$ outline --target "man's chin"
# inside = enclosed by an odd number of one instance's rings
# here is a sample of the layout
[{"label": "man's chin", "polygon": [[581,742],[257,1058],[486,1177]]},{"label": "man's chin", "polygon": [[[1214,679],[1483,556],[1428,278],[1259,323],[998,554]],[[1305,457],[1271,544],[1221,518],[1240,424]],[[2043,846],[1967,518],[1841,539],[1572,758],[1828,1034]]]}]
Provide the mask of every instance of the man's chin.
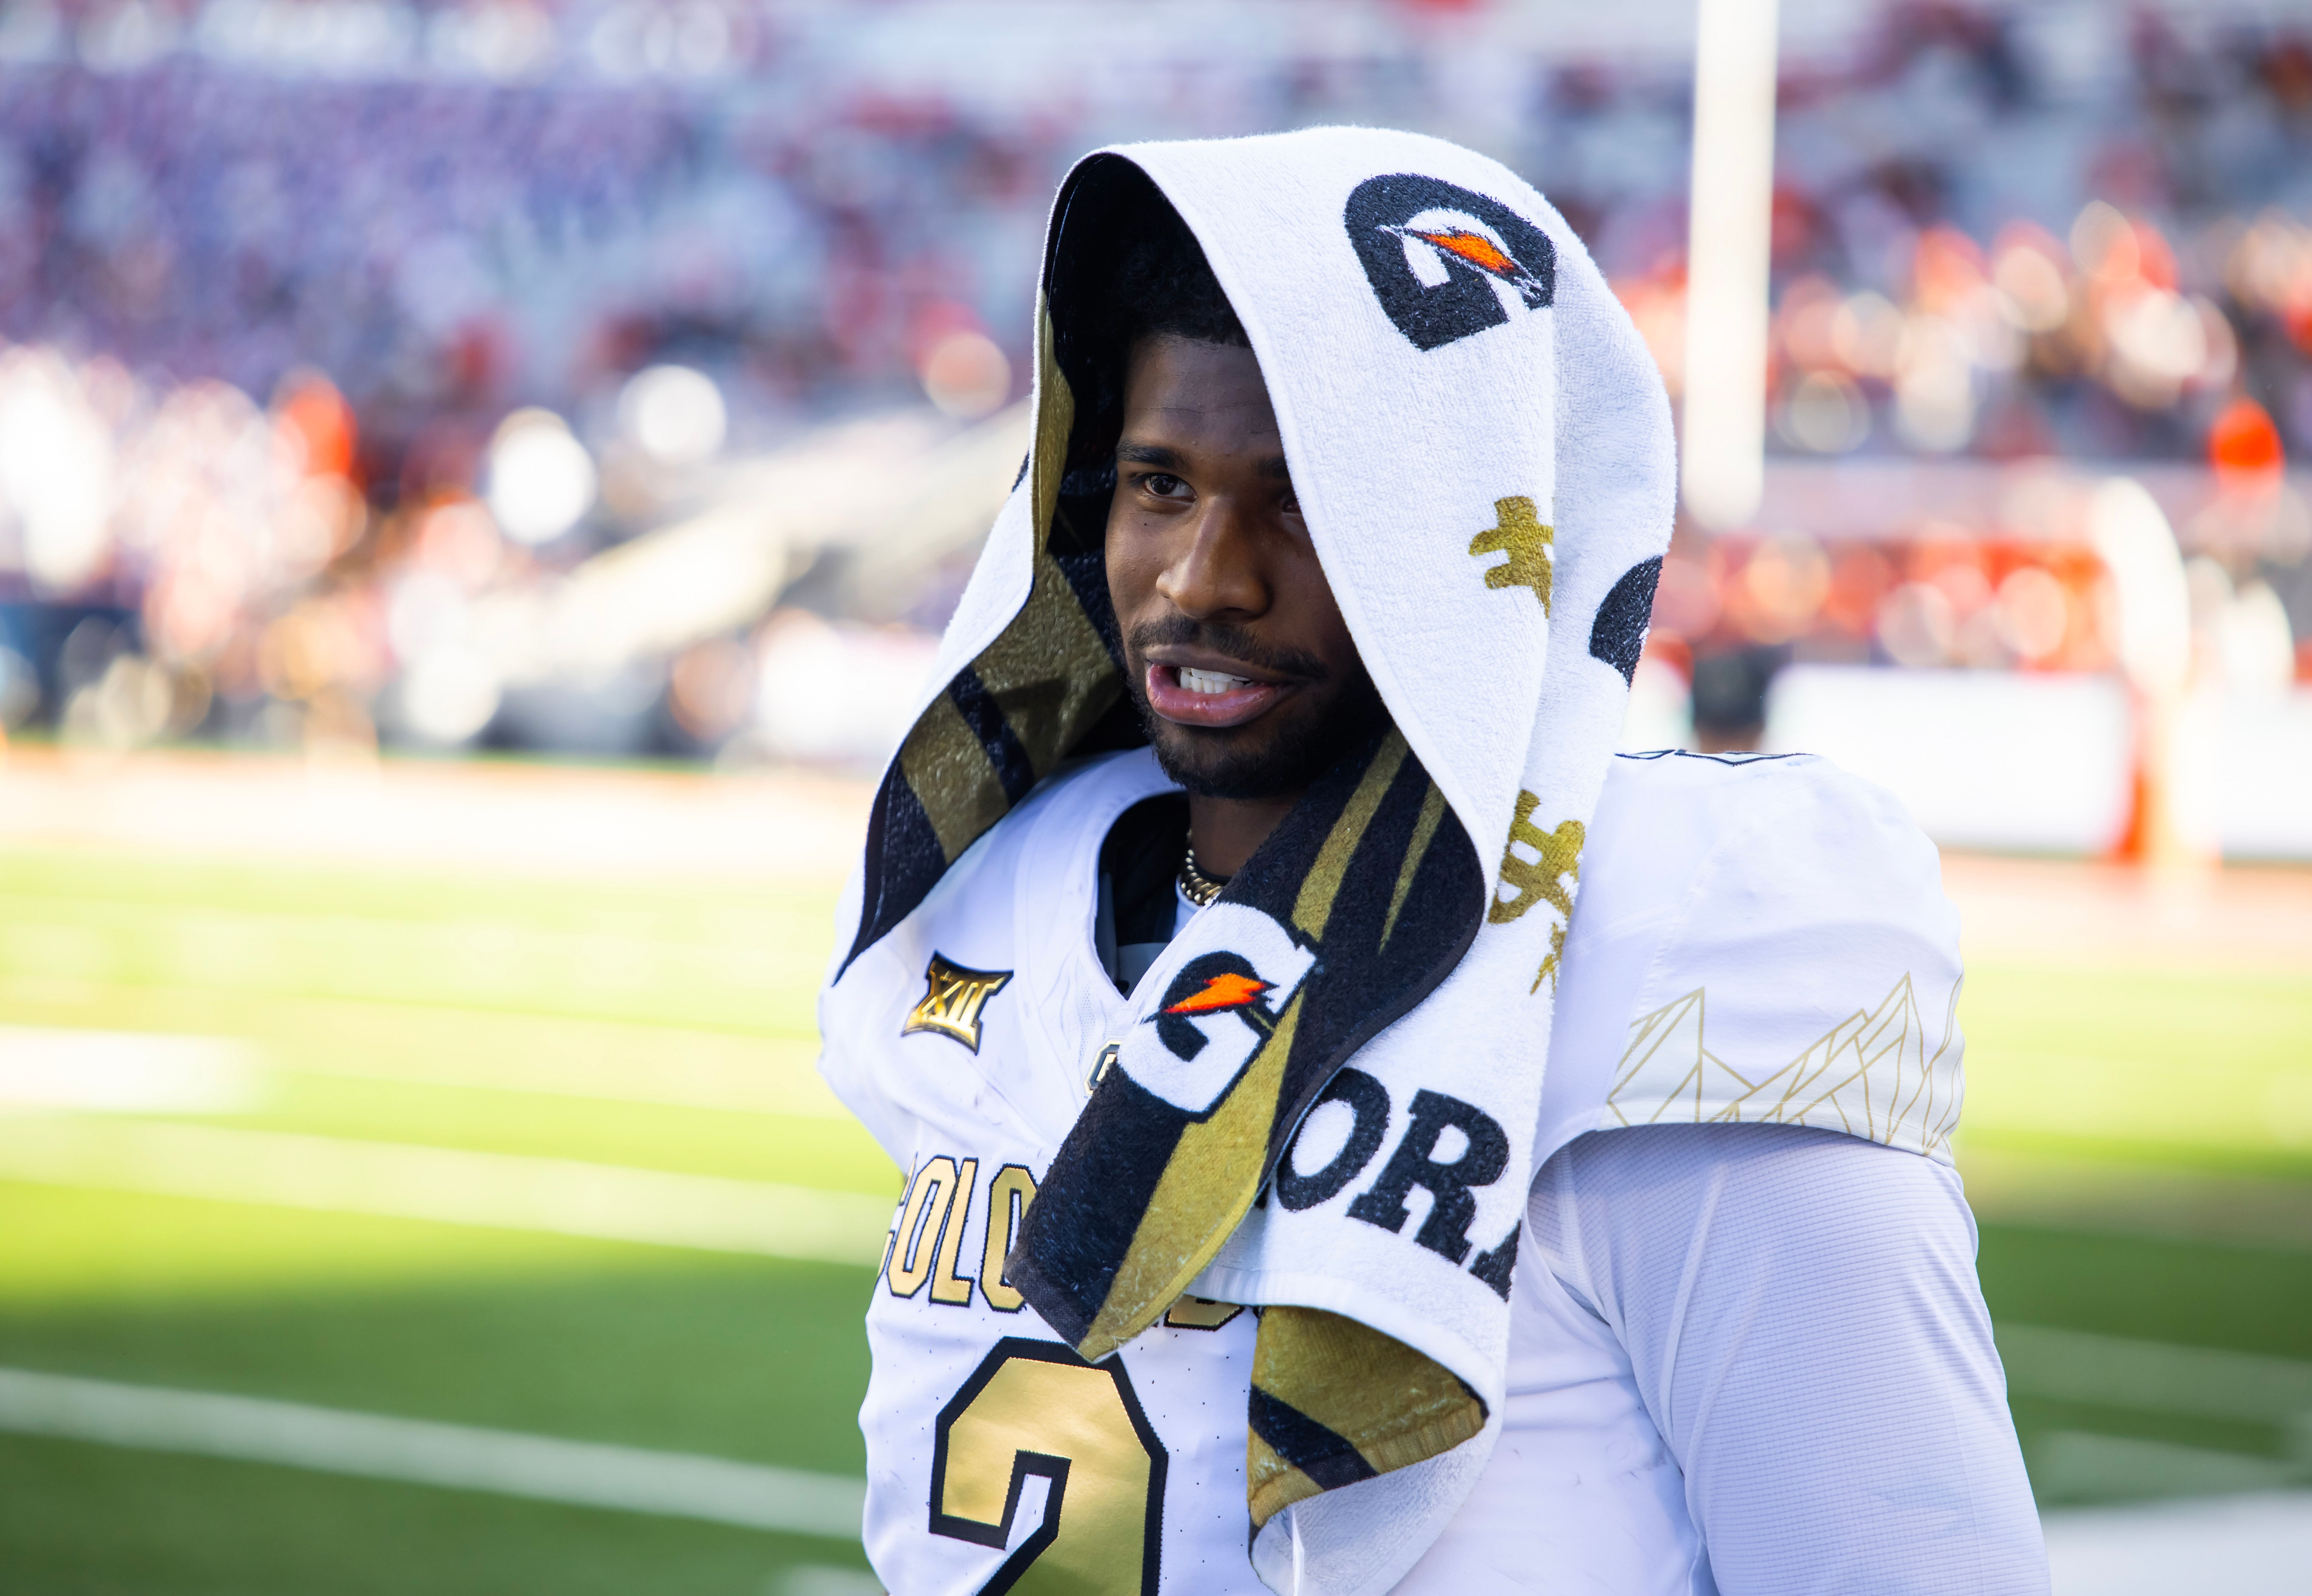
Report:
[{"label": "man's chin", "polygon": [[1256,802],[1292,796],[1305,789],[1346,750],[1307,737],[1283,734],[1285,728],[1242,727],[1216,730],[1187,727],[1152,717],[1151,740],[1160,766],[1173,781],[1195,796],[1241,802]]},{"label": "man's chin", "polygon": [[1157,719],[1151,729],[1151,741],[1160,766],[1171,780],[1193,795],[1229,799],[1259,799],[1277,796],[1281,791],[1262,756],[1264,750],[1232,728],[1223,731],[1188,728]]}]

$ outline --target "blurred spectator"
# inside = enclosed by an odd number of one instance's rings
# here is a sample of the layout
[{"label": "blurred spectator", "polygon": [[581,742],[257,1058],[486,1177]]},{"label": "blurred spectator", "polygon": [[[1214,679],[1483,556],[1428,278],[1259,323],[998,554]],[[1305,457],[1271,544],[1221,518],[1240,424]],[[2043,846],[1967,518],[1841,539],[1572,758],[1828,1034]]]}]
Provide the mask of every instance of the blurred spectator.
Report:
[{"label": "blurred spectator", "polygon": [[1699,656],[1695,661],[1692,688],[1692,721],[1695,749],[1705,753],[1757,750],[1762,745],[1765,726],[1766,695],[1774,671],[1782,662],[1772,650],[1755,648]]},{"label": "blurred spectator", "polygon": [[[109,352],[125,365],[269,392],[293,366],[325,370],[363,416],[378,495],[396,494],[400,457],[458,416],[484,431],[518,401],[591,416],[626,374],[661,356],[707,368],[737,391],[740,417],[930,380],[935,393],[971,396],[1022,371],[1040,211],[1067,159],[1108,136],[1361,119],[1426,125],[1493,149],[1526,171],[1578,226],[1665,351],[1680,315],[1688,90],[1681,55],[1568,62],[1507,8],[1476,8],[1445,30],[1411,8],[1367,12],[1362,30],[1309,28],[1311,6],[1269,0],[1223,37],[1169,41],[1166,59],[1201,73],[1193,103],[1169,72],[1101,75],[1097,95],[1034,50],[1017,93],[989,94],[981,70],[995,45],[935,4],[893,7],[892,28],[791,6],[577,7],[559,12],[211,0],[188,11],[11,8],[0,50],[0,337]],[[1777,446],[1792,452],[2195,456],[2216,412],[2243,389],[2270,413],[2285,446],[2312,442],[2312,264],[2300,32],[2176,9],[2132,14],[1895,3],[1787,56],[1775,227]],[[1467,110],[1472,60],[1484,52],[1489,118]]]},{"label": "blurred spectator", "polygon": [[[1141,21],[1128,72],[1084,47],[1113,17],[1037,10],[1033,27],[989,31],[985,12],[907,0],[864,12],[750,0],[409,6],[398,0],[135,0],[62,10],[24,0],[0,11],[0,725],[43,717],[73,736],[126,742],[198,731],[329,750],[542,739],[689,754],[755,734],[738,685],[804,632],[756,626],[809,558],[773,580],[760,609],[544,698],[508,678],[514,627],[585,557],[739,491],[721,470],[827,417],[910,405],[952,428],[1023,392],[1042,209],[1067,161],[1105,140],[1360,120],[1429,127],[1502,155],[1548,192],[1610,274],[1675,390],[1683,338],[1689,10],[1663,0],[1595,49],[1515,7],[1246,0],[1218,30],[1160,7]],[[2176,4],[2128,12],[1904,0],[1788,32],[1777,150],[1770,447],[1784,462],[1756,534],[1679,546],[1663,574],[1652,659],[1694,685],[1753,648],[1813,661],[2032,670],[2105,669],[2102,580],[2048,474],[1968,477],[2045,457],[2199,473],[2158,490],[2204,574],[2207,670],[2255,681],[2312,670],[2312,512],[2286,464],[2312,435],[2312,35],[2284,22]],[[1865,528],[1854,495],[1808,498],[1805,466],[1896,470],[1919,461],[1988,486],[1938,510],[1917,478],[1879,479],[1908,517]],[[66,664],[64,644],[85,622],[105,629]],[[835,746],[782,730],[765,746]]]}]

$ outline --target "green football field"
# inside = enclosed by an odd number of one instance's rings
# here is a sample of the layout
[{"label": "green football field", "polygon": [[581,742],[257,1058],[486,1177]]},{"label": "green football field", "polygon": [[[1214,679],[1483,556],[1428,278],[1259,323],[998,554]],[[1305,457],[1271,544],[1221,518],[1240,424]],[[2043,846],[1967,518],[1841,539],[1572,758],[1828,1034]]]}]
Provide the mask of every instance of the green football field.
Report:
[{"label": "green football field", "polygon": [[[815,1080],[810,1001],[828,943],[832,890],[613,885],[20,851],[0,854],[0,1092],[36,1096],[72,1073],[75,1036],[105,1042],[101,1097],[0,1115],[0,1391],[22,1372],[143,1391],[258,1398],[327,1415],[374,1416],[857,1478],[867,1267],[683,1242],[684,1195],[776,1187],[854,1194],[846,1215],[889,1205],[898,1175]],[[2036,1484],[2048,1505],[2253,1488],[2312,1478],[2312,980],[2283,970],[2229,974],[1976,964],[1964,1004],[1972,1093],[1962,1161],[1984,1216],[1982,1260]],[[0,1411],[0,1587],[29,1596],[349,1596],[367,1592],[840,1596],[872,1589],[854,1541],[728,1523],[206,1454],[142,1430],[101,1442],[30,1430]],[[359,1190],[314,1172],[316,1138],[367,1160]],[[611,1240],[582,1194],[609,1192],[620,1220],[666,1232]],[[522,1193],[555,1181],[575,1207],[521,1209]]]}]

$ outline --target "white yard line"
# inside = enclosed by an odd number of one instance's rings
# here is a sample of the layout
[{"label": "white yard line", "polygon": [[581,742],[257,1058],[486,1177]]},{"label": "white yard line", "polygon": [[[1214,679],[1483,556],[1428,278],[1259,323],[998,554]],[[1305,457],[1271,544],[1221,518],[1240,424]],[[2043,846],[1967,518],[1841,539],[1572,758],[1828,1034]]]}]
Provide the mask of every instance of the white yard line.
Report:
[{"label": "white yard line", "polygon": [[2047,1514],[2045,1521],[2054,1596],[2170,1596],[2185,1592],[2223,1592],[2223,1596],[2302,1596],[2312,1578],[2312,1493],[2293,1492],[2121,1508],[2074,1510]]},{"label": "white yard line", "polygon": [[2031,1460],[2035,1480],[2057,1494],[2255,1493],[2120,1506],[2050,1511],[2044,1517],[2055,1596],[2166,1596],[2179,1591],[2224,1592],[2225,1596],[2299,1596],[2312,1586],[2312,1494],[2281,1488],[2300,1484],[2312,1468],[2312,1362],[2011,1323],[1998,1327],[1997,1339],[2012,1394],[2131,1410],[2248,1423],[2283,1430],[2290,1456],[2256,1455],[2127,1436],[2074,1431],[2041,1432]]},{"label": "white yard line", "polygon": [[207,1113],[238,1111],[252,1106],[258,1097],[258,1075],[248,1044],[235,1038],[0,1025],[0,1109]]},{"label": "white yard line", "polygon": [[881,1255],[893,1213],[890,1199],[855,1193],[556,1159],[265,1131],[50,1116],[0,1118],[0,1179],[91,1188],[552,1232],[575,1236],[875,1267]]},{"label": "white yard line", "polygon": [[[332,1059],[325,1063],[299,1063],[276,1069],[274,1074],[389,1083],[421,1088],[471,1089],[707,1110],[854,1122],[854,1118],[809,1063],[776,1058],[771,1043],[742,1068],[689,1070],[654,1057],[648,1074],[619,1063],[607,1067],[568,1066],[564,1060],[518,1055],[462,1057],[447,1061],[420,1055],[363,1063]],[[815,1054],[816,1043],[794,1043],[789,1048]]]},{"label": "white yard line", "polygon": [[1997,1327],[1996,1339],[2010,1387],[2016,1394],[2150,1412],[2185,1415],[2280,1426],[2312,1414],[2312,1363],[2274,1356],[2145,1341],[2026,1324],[2006,1323]]},{"label": "white yard line", "polygon": [[[465,1088],[851,1122],[853,1117],[817,1073],[813,1039],[701,1033],[618,1022],[464,1013],[455,1022],[474,1045],[452,1050],[434,1046],[422,1030],[381,1045],[373,1033],[362,1051],[264,1065],[263,1048],[246,1038],[0,1024],[0,1109],[63,1109],[138,1113],[224,1113],[248,1110],[262,1100],[275,1077],[297,1075],[383,1082],[425,1088]],[[271,1006],[334,1009],[329,1021],[340,1028],[376,1027],[379,1004],[281,1000]],[[397,1005],[389,1021],[407,1022],[410,1010]]]},{"label": "white yard line", "polygon": [[0,1430],[136,1449],[201,1455],[593,1507],[683,1517],[766,1530],[855,1540],[860,1532],[864,1481],[789,1468],[350,1412],[253,1398],[147,1387],[0,1368]]}]

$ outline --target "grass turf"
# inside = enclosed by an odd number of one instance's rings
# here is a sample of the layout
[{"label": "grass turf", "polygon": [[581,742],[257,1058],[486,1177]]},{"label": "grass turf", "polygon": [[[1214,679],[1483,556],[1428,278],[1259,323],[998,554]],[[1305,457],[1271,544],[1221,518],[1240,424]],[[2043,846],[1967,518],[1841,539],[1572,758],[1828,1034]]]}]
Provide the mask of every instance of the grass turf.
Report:
[{"label": "grass turf", "polygon": [[0,1546],[9,1590],[32,1596],[631,1596],[635,1592],[779,1596],[778,1572],[800,1565],[866,1568],[863,1557],[828,1542],[253,1465],[120,1451],[66,1442],[0,1438]]},{"label": "grass turf", "polygon": [[[829,941],[831,893],[714,887],[672,889],[0,852],[0,1024],[224,1035],[245,1040],[258,1092],[218,1119],[249,1127],[414,1142],[890,1193],[897,1173],[812,1076],[811,997]],[[533,1234],[126,1194],[0,1185],[0,1364],[857,1473],[865,1272]],[[0,1559],[13,1587],[39,1592],[609,1592],[773,1593],[778,1569],[800,1563],[860,1566],[855,1548],[696,1524],[65,1443],[0,1436]],[[2311,984],[2281,978],[1975,967],[1961,1012],[1971,1039],[1968,1142],[2312,1179]],[[2275,1252],[2002,1225],[1983,1226],[1982,1277],[1998,1320],[2312,1359],[2312,1269]],[[2027,1451],[2054,1501],[2194,1489],[2210,1457],[2267,1469],[2286,1453],[2282,1429],[2041,1401],[2016,1400]],[[2082,1471],[2081,1435],[2109,1443]]]},{"label": "grass turf", "polygon": [[1968,1042],[1965,1139],[1985,1146],[2102,1152],[2129,1160],[2312,1181],[2312,974],[2224,973],[2148,967],[2094,970],[2010,964],[1971,965],[1960,1011]]}]

